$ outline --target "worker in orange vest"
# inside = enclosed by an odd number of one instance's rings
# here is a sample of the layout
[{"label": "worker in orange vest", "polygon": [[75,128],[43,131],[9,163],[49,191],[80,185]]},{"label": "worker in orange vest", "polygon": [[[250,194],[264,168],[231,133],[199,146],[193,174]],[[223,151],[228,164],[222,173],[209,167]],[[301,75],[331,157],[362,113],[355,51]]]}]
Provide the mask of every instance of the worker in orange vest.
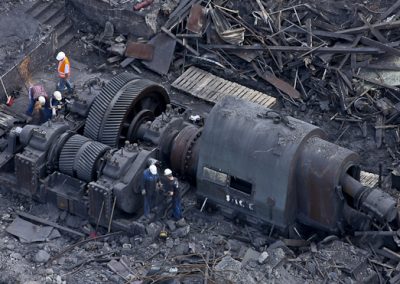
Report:
[{"label": "worker in orange vest", "polygon": [[58,85],[57,84],[57,89],[62,92],[66,89],[67,89],[69,94],[73,94],[73,89],[72,85],[69,80],[71,72],[71,68],[68,57],[66,57],[65,53],[61,51],[57,54],[56,58],[59,62],[58,67],[58,75],[60,79]]}]

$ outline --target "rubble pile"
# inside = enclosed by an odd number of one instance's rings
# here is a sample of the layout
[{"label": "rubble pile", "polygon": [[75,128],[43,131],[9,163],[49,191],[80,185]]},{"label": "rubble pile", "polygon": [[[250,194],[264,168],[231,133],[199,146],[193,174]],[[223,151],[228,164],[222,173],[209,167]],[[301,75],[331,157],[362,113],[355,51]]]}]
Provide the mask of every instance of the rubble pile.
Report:
[{"label": "rubble pile", "polygon": [[[340,143],[341,138],[349,132],[356,132],[361,139],[366,139],[371,132],[375,149],[384,149],[386,156],[394,163],[385,165],[394,168],[399,164],[396,143],[400,142],[400,131],[397,125],[400,107],[398,94],[399,50],[399,3],[368,1],[298,1],[282,2],[257,0],[244,3],[237,1],[181,1],[153,38],[136,38],[132,35],[120,36],[108,25],[103,33],[86,44],[107,55],[109,64],[142,73],[144,68],[167,77],[170,82],[193,64],[208,71],[250,87],[277,96],[282,106],[308,113],[312,109],[314,113],[329,114],[326,123],[337,123],[339,129],[332,139]],[[141,13],[151,9],[152,3],[140,9]],[[317,121],[310,119],[312,123],[321,123],[317,117]],[[361,151],[366,146],[359,146]]]},{"label": "rubble pile", "polygon": [[[2,230],[0,245],[0,259],[3,259],[1,280],[5,282],[36,283],[81,283],[82,279],[87,283],[226,283],[300,283],[376,283],[381,279],[397,278],[399,274],[393,262],[383,262],[382,257],[331,236],[319,241],[308,241],[269,237],[266,233],[250,227],[238,226],[226,221],[222,216],[216,214],[200,213],[194,208],[185,210],[185,219],[175,221],[164,219],[147,224],[144,234],[129,236],[120,232],[110,233],[99,231],[97,236],[88,237],[82,240],[61,230],[61,235],[42,241],[25,242],[22,247],[14,236]],[[49,205],[32,205],[31,212],[41,216],[52,216],[51,220],[67,225],[82,227],[88,223],[66,214]],[[0,206],[1,216],[0,225],[4,228],[9,228],[15,222],[12,203],[8,202]],[[190,208],[190,201],[185,198],[185,207]],[[15,200],[6,194],[8,200]],[[159,232],[166,231],[165,235]]]},{"label": "rubble pile", "polygon": [[[248,1],[224,0],[204,1],[188,0],[174,1],[102,0],[114,8],[127,7],[144,14],[161,3],[173,3],[176,8],[171,10],[155,37],[146,38],[120,33],[107,21],[103,33],[79,35],[84,47],[106,57],[106,63],[90,67],[94,72],[126,69],[146,76],[151,71],[170,83],[193,66],[277,97],[279,110],[321,125],[326,123],[331,140],[339,143],[346,134],[367,141],[370,148],[361,149],[358,142],[348,139],[343,142],[368,153],[362,164],[376,166],[379,159],[393,170],[393,187],[400,176],[398,144],[400,140],[398,87],[399,83],[399,25],[400,1],[288,1],[256,0]],[[194,205],[194,196],[184,196],[184,219],[174,221],[166,217],[136,223],[137,234],[133,235],[91,227],[87,221],[44,205],[32,204],[5,192],[0,207],[0,267],[2,271],[0,282],[11,283],[83,283],[147,283],[385,283],[399,283],[400,273],[398,247],[388,246],[381,241],[387,238],[399,244],[399,232],[392,231],[389,225],[372,232],[357,232],[341,237],[294,232],[289,238],[280,237],[273,229],[254,228],[226,221],[220,214],[200,212]],[[378,151],[376,156],[369,157],[370,149]]]}]

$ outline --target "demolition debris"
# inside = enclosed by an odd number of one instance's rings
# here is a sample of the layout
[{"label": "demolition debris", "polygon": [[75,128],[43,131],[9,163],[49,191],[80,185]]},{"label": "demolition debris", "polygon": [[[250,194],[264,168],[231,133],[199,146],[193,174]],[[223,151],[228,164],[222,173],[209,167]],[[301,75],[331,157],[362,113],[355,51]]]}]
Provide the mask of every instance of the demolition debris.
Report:
[{"label": "demolition debris", "polygon": [[[0,126],[0,148],[14,150],[1,156],[6,165],[17,152],[20,160],[13,161],[0,178],[5,187],[0,205],[2,281],[29,283],[33,281],[53,283],[100,283],[143,283],[171,281],[178,283],[260,283],[269,282],[398,283],[400,278],[399,234],[395,201],[400,196],[394,188],[400,188],[400,143],[399,56],[400,1],[292,1],[183,0],[179,1],[84,0],[82,10],[89,5],[94,17],[103,21],[101,31],[88,27],[72,35],[69,22],[55,33],[65,30],[64,41],[69,42],[75,37],[68,50],[77,62],[72,63],[110,83],[100,83],[100,78],[76,81],[79,93],[69,98],[72,107],[65,120],[75,132],[70,134],[56,122],[50,122],[31,134],[21,136],[21,140],[44,139],[53,131],[63,139],[51,141],[53,152],[47,156],[39,148],[46,143],[32,143],[28,150],[7,136],[14,125],[26,125],[27,117],[13,109],[1,105]],[[270,155],[266,162],[283,161],[284,147],[299,138],[299,128],[314,131],[305,138],[298,155],[290,155],[297,173],[287,174],[299,188],[308,181],[319,179],[313,173],[326,165],[331,152],[344,161],[337,166],[345,175],[328,172],[328,178],[317,186],[312,182],[303,186],[307,194],[288,197],[293,212],[301,207],[299,218],[317,218],[320,226],[327,219],[313,213],[329,209],[331,205],[350,204],[346,208],[333,207],[343,219],[328,224],[338,236],[298,224],[291,226],[286,235],[279,234],[279,222],[262,230],[247,225],[260,220],[249,218],[246,224],[228,222],[223,216],[236,220],[233,208],[252,211],[255,205],[246,198],[255,190],[250,183],[238,176],[241,170],[232,164],[223,173],[224,159],[216,163],[215,158],[233,149],[225,158],[240,154],[239,149],[218,145],[211,137],[230,137],[230,141],[239,144],[244,137],[258,141],[250,134],[253,127],[259,129],[263,149],[254,153],[244,151],[241,163],[251,156],[252,162]],[[137,209],[124,182],[135,179],[130,174],[140,172],[136,166],[117,177],[116,170],[128,159],[140,159],[154,145],[160,146],[162,153],[183,176],[199,178],[201,196],[189,192],[183,199],[184,219],[172,221],[168,206],[159,219],[123,218]],[[32,193],[39,201],[47,193],[57,206],[79,215],[90,214],[91,221],[40,205],[10,194],[9,189],[18,182],[26,189],[24,178],[29,172],[40,187]],[[41,24],[65,3],[61,1],[37,1],[29,13],[35,14]],[[272,193],[267,196],[263,218],[274,221],[282,203]],[[26,45],[12,51],[0,45],[0,60],[5,69],[13,59],[18,60]],[[213,212],[217,189],[209,185],[210,180],[221,187],[228,185],[240,192],[221,192],[218,202],[224,210]],[[147,25],[148,29],[131,28],[132,32],[121,34],[120,27],[126,23],[127,11],[137,16],[131,25]],[[63,150],[61,161],[55,158],[42,163],[38,174],[27,164],[39,160],[38,155],[50,157]],[[193,123],[185,127],[174,143],[166,143],[180,131],[178,122],[186,117]],[[163,85],[124,74],[115,76],[124,70],[149,77]],[[344,148],[360,153],[364,172],[344,162],[356,164],[356,155]],[[105,193],[111,184],[123,193],[124,200]],[[322,196],[318,196],[328,183],[342,185]],[[265,130],[252,121],[265,120],[271,127]],[[212,145],[201,151],[201,160],[196,154],[201,143]],[[6,78],[0,87],[9,96],[7,89],[10,85]],[[281,172],[269,176],[268,185],[276,186],[273,181]],[[135,102],[129,107],[118,103],[129,98]],[[88,77],[79,68],[73,70],[75,76]],[[246,101],[229,102],[227,94]],[[140,136],[140,144],[123,142]],[[315,153],[322,153],[323,158],[306,160]],[[247,126],[230,135],[236,128],[229,123]],[[206,127],[207,121],[214,121],[219,128]],[[40,72],[55,69],[43,63]],[[266,111],[248,101],[273,109]],[[319,125],[327,134],[312,126],[305,122]],[[109,176],[100,178],[106,165]],[[20,170],[17,177],[11,175],[16,166]],[[116,21],[115,12],[121,15],[120,26]],[[81,0],[66,0],[66,4],[77,3]],[[98,109],[89,114],[91,103]],[[79,162],[90,156],[90,164]],[[22,73],[18,63],[13,72]],[[190,186],[183,180],[185,194]],[[11,6],[1,3],[0,11]],[[250,110],[261,110],[250,117]],[[328,146],[319,147],[320,139]],[[210,104],[215,106],[215,111],[210,113]],[[172,137],[160,135],[164,130]],[[305,196],[317,197],[311,202]],[[109,132],[103,136],[99,128]],[[262,172],[263,182],[268,172]],[[294,120],[291,115],[306,122]],[[132,234],[120,232],[121,228]]]}]

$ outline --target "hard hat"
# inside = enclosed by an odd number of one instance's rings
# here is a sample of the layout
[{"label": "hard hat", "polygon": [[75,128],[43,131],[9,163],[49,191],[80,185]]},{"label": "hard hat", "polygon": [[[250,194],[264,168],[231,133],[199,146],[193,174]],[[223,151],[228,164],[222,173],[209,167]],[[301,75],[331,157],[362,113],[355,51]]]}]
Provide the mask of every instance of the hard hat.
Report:
[{"label": "hard hat", "polygon": [[61,101],[62,100],[62,96],[61,92],[57,91],[56,90],[53,94],[54,98],[58,101]]},{"label": "hard hat", "polygon": [[165,176],[169,176],[172,175],[172,171],[168,168],[164,170],[164,174]]},{"label": "hard hat", "polygon": [[61,52],[58,53],[56,57],[57,60],[60,61],[64,59],[65,57],[65,53],[61,51]]},{"label": "hard hat", "polygon": [[151,173],[151,174],[156,175],[157,173],[157,167],[153,164],[151,165],[150,165],[149,169]]},{"label": "hard hat", "polygon": [[42,106],[45,105],[46,101],[45,97],[44,96],[40,96],[39,95],[38,100]]}]

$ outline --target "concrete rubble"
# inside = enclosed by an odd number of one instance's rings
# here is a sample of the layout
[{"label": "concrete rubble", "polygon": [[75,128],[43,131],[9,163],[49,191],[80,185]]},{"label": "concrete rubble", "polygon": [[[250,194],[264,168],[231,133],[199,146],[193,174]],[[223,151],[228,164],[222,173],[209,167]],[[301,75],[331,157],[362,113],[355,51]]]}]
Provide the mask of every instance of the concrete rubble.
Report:
[{"label": "concrete rubble", "polygon": [[[330,140],[361,154],[363,166],[376,177],[380,175],[380,186],[398,199],[400,159],[398,148],[400,140],[398,85],[398,65],[389,58],[389,72],[380,64],[381,56],[398,56],[398,31],[387,24],[390,20],[398,27],[398,9],[383,1],[340,1],[323,1],[330,4],[321,8],[316,1],[297,1],[282,4],[275,1],[214,1],[208,6],[198,1],[156,0],[134,10],[134,6],[143,2],[135,0],[66,0],[71,26],[65,50],[74,61],[74,82],[80,89],[89,79],[98,78],[106,80],[125,70],[153,79],[170,87],[173,100],[197,110],[200,119],[210,106],[171,87],[172,83],[190,66],[200,67],[216,75],[273,95],[278,101],[277,108],[283,113],[320,126],[327,132]],[[39,283],[265,283],[400,283],[399,246],[386,246],[380,235],[365,235],[345,234],[335,238],[324,233],[291,232],[290,238],[281,236],[270,228],[255,228],[229,221],[211,207],[200,208],[191,192],[184,197],[184,218],[176,222],[168,215],[148,221],[138,220],[132,222],[132,233],[112,232],[89,225],[88,221],[3,190],[0,197],[0,283]],[[21,25],[13,18],[23,18],[23,12],[36,1],[0,1],[0,27],[10,27],[0,29],[0,76],[21,61],[48,31],[35,17],[27,16]],[[56,62],[50,58],[33,74],[33,80],[42,80],[49,86],[53,85]],[[287,12],[287,23],[279,31],[269,16]],[[259,38],[262,30],[275,35],[267,47]],[[53,224],[24,219],[17,212],[29,213]],[[186,29],[186,24],[191,12],[200,16]],[[349,17],[342,28],[332,19],[341,20],[344,14]],[[342,39],[353,49],[351,54],[341,47]],[[385,18],[376,23],[370,19],[389,12]],[[356,50],[354,44],[356,40],[364,43]],[[296,48],[301,50],[301,56],[291,52]],[[264,53],[262,59],[252,60],[260,53]],[[17,80],[28,84],[27,77]],[[316,33],[307,36],[312,30],[314,24]],[[400,237],[391,232],[391,238]],[[26,95],[23,88],[19,96]],[[201,6],[193,9],[195,2]],[[233,44],[239,48],[232,51]],[[389,227],[380,231],[391,231]]]}]

